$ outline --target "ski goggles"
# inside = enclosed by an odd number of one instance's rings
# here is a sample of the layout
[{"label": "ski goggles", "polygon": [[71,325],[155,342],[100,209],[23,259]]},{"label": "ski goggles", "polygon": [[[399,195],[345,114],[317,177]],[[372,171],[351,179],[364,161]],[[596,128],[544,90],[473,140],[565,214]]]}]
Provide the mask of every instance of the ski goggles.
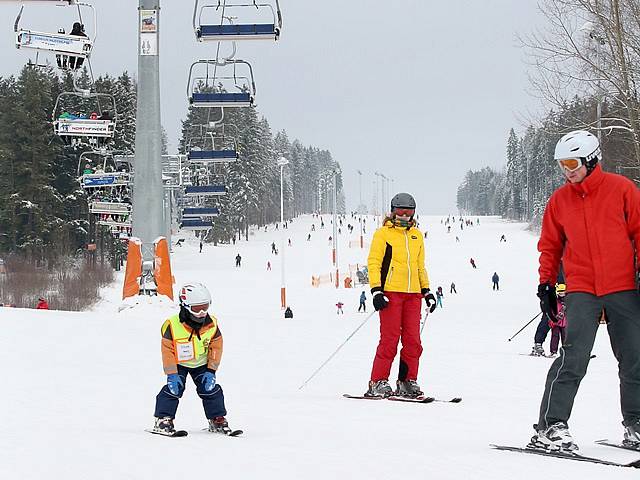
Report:
[{"label": "ski goggles", "polygon": [[569,158],[567,159],[558,159],[557,162],[561,169],[566,170],[572,172],[580,168],[583,164],[582,158]]},{"label": "ski goggles", "polygon": [[185,306],[189,312],[193,314],[195,316],[201,318],[205,316],[210,306],[210,303],[203,303],[205,304],[185,305]]},{"label": "ski goggles", "polygon": [[410,217],[414,215],[415,213],[415,209],[401,208],[394,208],[393,213],[397,216],[406,217]]}]

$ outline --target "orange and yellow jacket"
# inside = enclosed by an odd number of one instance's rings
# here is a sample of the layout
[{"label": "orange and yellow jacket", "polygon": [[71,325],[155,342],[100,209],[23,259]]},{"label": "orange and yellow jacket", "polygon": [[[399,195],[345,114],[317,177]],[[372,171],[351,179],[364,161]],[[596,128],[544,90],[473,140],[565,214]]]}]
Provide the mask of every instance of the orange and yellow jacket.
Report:
[{"label": "orange and yellow jacket", "polygon": [[408,228],[395,226],[388,218],[384,223],[374,234],[368,258],[368,267],[371,292],[382,291],[413,293],[420,293],[424,289],[429,288],[429,281],[425,266],[425,256],[423,236],[419,229],[412,227]]},{"label": "orange and yellow jacket", "polygon": [[182,321],[177,313],[165,321],[161,327],[162,338],[161,347],[163,366],[166,375],[177,373],[177,364],[190,368],[195,368],[206,364],[209,370],[216,371],[219,367],[223,349],[223,338],[216,317],[210,313],[197,331],[186,322]]}]

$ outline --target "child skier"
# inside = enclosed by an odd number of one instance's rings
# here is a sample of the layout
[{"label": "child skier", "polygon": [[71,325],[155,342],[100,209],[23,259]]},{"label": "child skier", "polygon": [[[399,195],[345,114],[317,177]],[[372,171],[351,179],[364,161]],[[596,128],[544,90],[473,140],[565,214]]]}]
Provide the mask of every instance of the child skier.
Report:
[{"label": "child skier", "polygon": [[344,304],[343,303],[339,301],[336,305],[337,309],[337,314],[344,314],[343,309],[344,308],[342,308]]},{"label": "child skier", "polygon": [[439,286],[436,291],[436,306],[440,306],[440,308],[443,308],[442,298],[444,297],[443,290],[441,286]]},{"label": "child skier", "polygon": [[552,334],[550,346],[550,356],[554,356],[557,355],[560,339],[563,345],[565,343],[566,321],[565,311],[566,307],[565,303],[566,285],[562,283],[556,285],[557,303],[557,311],[555,321],[553,319],[549,319],[549,327],[551,328]]},{"label": "child skier", "polygon": [[223,347],[223,341],[216,317],[207,313],[211,303],[211,296],[207,288],[199,283],[188,283],[181,288],[179,293],[180,311],[166,320],[161,328],[162,338],[161,350],[164,371],[167,376],[167,382],[156,396],[155,424],[151,432],[167,436],[186,436],[186,431],[175,431],[174,421],[180,398],[184,392],[188,374],[196,385],[197,393],[202,401],[210,432],[236,436],[242,431],[231,431],[225,418],[226,412],[222,388],[216,381],[216,372],[219,368]]}]

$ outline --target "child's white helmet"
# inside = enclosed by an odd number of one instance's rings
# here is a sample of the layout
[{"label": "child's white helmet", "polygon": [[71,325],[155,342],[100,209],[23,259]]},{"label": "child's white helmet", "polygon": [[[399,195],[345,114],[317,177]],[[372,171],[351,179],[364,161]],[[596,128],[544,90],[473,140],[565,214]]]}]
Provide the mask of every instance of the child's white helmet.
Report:
[{"label": "child's white helmet", "polygon": [[180,305],[188,310],[191,314],[197,318],[204,318],[207,314],[208,309],[211,303],[211,294],[205,286],[197,282],[192,282],[183,285],[180,289],[179,296],[179,301]]}]

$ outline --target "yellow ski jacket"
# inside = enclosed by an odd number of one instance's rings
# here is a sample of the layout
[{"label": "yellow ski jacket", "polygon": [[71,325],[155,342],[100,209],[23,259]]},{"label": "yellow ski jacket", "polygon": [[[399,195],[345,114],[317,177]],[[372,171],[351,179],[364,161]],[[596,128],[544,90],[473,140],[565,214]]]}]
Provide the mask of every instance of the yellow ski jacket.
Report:
[{"label": "yellow ski jacket", "polygon": [[371,291],[385,291],[409,293],[421,293],[423,289],[429,288],[429,281],[425,266],[425,256],[423,236],[419,229],[413,227],[407,228],[395,226],[391,221],[387,220],[374,234],[368,258],[368,269]]}]

